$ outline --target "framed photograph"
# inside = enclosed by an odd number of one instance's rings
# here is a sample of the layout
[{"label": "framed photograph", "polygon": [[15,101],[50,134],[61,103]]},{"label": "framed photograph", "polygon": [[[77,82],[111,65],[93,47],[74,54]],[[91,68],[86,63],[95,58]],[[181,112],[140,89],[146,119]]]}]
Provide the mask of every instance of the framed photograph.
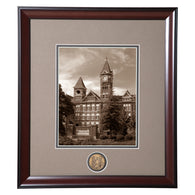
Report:
[{"label": "framed photograph", "polygon": [[91,8],[35,7],[18,7],[18,62],[19,66],[18,111],[18,188],[57,187],[168,187],[177,188],[177,65],[177,8]]},{"label": "framed photograph", "polygon": [[139,60],[139,45],[56,45],[57,56],[57,70],[58,80],[56,88],[58,96],[57,111],[56,138],[56,148],[63,148],[72,147],[83,148],[87,147],[104,148],[119,148],[123,147],[128,148],[134,148],[138,147],[138,141],[136,121],[137,118],[136,113],[137,75],[138,71],[137,71]]}]

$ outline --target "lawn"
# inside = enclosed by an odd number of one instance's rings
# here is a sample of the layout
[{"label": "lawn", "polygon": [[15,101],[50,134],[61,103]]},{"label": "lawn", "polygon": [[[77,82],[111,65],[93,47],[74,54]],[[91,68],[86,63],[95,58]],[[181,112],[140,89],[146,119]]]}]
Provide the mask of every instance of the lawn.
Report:
[{"label": "lawn", "polygon": [[65,136],[60,136],[59,139],[59,145],[135,145],[135,139],[127,140],[123,140],[117,141],[114,139],[102,139],[90,140],[89,138],[83,139],[72,139],[68,138]]}]

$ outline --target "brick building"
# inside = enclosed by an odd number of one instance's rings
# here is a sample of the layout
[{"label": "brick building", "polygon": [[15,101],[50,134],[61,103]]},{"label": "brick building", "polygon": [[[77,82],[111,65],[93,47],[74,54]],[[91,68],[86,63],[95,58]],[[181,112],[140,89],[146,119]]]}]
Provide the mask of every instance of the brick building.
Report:
[{"label": "brick building", "polygon": [[[111,69],[107,58],[106,57],[105,63],[101,72],[100,73],[100,96],[91,90],[86,94],[87,89],[86,88],[82,78],[80,77],[74,87],[74,96],[72,100],[75,105],[75,120],[76,130],[77,128],[81,129],[85,129],[85,127],[89,127],[97,124],[98,130],[100,133],[102,129],[101,122],[101,111],[113,95],[113,72]],[[133,115],[135,115],[136,109],[135,102],[136,100],[135,95],[131,94],[128,90],[122,95],[118,97],[125,110],[128,115],[132,118]]]}]

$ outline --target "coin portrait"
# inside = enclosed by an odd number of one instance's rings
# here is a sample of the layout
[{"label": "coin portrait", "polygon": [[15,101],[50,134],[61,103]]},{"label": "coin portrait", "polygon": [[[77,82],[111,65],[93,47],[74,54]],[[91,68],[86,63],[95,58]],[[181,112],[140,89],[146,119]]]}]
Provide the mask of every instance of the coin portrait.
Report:
[{"label": "coin portrait", "polygon": [[99,172],[101,171],[106,167],[107,161],[105,157],[102,153],[93,153],[89,156],[88,161],[88,166],[92,171]]}]

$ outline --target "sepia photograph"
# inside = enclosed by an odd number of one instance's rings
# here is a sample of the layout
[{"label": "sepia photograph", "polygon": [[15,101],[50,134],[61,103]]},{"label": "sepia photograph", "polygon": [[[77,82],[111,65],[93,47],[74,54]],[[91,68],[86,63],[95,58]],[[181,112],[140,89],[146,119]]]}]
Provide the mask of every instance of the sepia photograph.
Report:
[{"label": "sepia photograph", "polygon": [[56,143],[56,147],[62,148],[69,146],[83,146],[91,147],[89,146],[112,147],[138,147],[137,116],[137,81],[139,57],[139,46],[135,45],[116,46],[110,45],[103,46],[97,45],[93,46],[85,45],[56,45],[57,79],[57,120]]}]

